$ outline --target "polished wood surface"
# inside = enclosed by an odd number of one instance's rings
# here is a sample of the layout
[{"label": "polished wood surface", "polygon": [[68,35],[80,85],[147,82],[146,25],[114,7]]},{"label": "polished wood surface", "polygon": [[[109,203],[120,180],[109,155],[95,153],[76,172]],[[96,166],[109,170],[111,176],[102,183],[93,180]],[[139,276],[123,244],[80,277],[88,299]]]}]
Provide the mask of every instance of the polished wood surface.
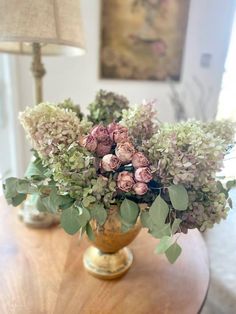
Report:
[{"label": "polished wood surface", "polygon": [[183,252],[181,257],[174,265],[170,265],[164,256],[158,256],[153,252],[157,242],[143,230],[130,247],[134,253],[134,262],[128,273],[120,279],[112,281],[102,281],[87,274],[82,265],[82,255],[88,245],[86,240],[79,241],[78,236],[71,237],[58,227],[47,230],[36,230],[25,227],[17,218],[17,210],[7,206],[5,202],[1,197],[0,202],[0,314],[7,314],[112,314],[195,314],[199,311],[207,292],[209,277],[209,269],[207,251],[201,235],[196,231],[192,231],[186,236],[182,236],[180,240],[183,247]]}]

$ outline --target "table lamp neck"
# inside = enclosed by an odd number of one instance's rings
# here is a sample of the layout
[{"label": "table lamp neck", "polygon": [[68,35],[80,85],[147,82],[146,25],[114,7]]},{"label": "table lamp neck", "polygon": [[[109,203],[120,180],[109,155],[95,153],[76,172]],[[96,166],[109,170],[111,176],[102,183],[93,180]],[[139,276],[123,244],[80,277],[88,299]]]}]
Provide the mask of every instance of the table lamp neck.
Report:
[{"label": "table lamp neck", "polygon": [[43,76],[46,74],[46,71],[42,62],[41,61],[41,47],[40,43],[33,43],[32,46],[33,59],[32,62],[31,69],[35,82],[35,104],[38,104],[42,102],[43,100],[42,81]]}]

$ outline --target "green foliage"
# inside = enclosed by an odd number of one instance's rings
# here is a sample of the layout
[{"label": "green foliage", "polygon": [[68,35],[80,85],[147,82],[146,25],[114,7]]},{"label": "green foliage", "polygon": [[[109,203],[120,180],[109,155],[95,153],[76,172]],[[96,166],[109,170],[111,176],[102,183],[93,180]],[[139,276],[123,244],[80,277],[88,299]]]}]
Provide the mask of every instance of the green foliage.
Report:
[{"label": "green foliage", "polygon": [[232,188],[236,186],[236,180],[231,180],[226,183],[226,187],[228,191],[232,189]]},{"label": "green foliage", "polygon": [[90,210],[90,212],[91,218],[95,219],[100,226],[104,225],[105,222],[107,218],[107,211],[105,209],[103,204],[101,203],[96,203],[98,204],[94,204]]},{"label": "green foliage", "polygon": [[180,231],[180,225],[182,221],[181,219],[177,218],[176,218],[173,223],[171,229],[171,231],[173,235],[178,231]]},{"label": "green foliage", "polygon": [[62,211],[61,218],[61,225],[66,232],[72,235],[74,234],[82,228],[86,226],[90,219],[90,215],[87,209],[83,208],[79,208],[75,206],[66,209]]},{"label": "green foliage", "polygon": [[97,93],[95,100],[89,106],[89,120],[91,121],[95,124],[104,123],[104,124],[108,124],[114,121],[118,121],[117,122],[121,119],[122,115],[122,110],[128,108],[128,100],[124,97],[111,92],[108,92],[101,90]]},{"label": "green foliage", "polygon": [[182,249],[176,241],[175,243],[174,243],[170,246],[168,248],[165,252],[165,254],[169,262],[172,264],[177,260],[180,255],[182,251]]},{"label": "green foliage", "polygon": [[27,195],[26,193],[22,193],[22,191],[21,184],[19,184],[19,180],[21,182],[23,180],[12,177],[5,179],[5,184],[3,184],[3,189],[5,197],[8,203],[14,206],[18,206],[19,205],[26,199]]},{"label": "green foliage", "polygon": [[120,215],[121,217],[124,221],[126,223],[129,225],[133,225],[135,224],[140,211],[140,209],[138,205],[134,202],[128,199],[124,199],[120,207]]},{"label": "green foliage", "polygon": [[95,241],[95,236],[91,227],[89,223],[87,223],[86,228],[86,233],[87,235],[90,240],[91,241]]},{"label": "green foliage", "polygon": [[165,223],[167,217],[169,213],[169,209],[168,204],[164,201],[160,195],[159,194],[151,206],[149,210],[150,216],[154,224],[159,225],[157,226],[163,227]]},{"label": "green foliage", "polygon": [[160,240],[160,241],[157,246],[156,248],[156,252],[159,254],[165,253],[172,244],[172,238],[168,236],[163,236]]},{"label": "green foliage", "polygon": [[169,194],[171,202],[173,206],[176,210],[180,210],[182,211],[187,209],[188,208],[189,200],[187,191],[183,185],[177,184],[179,185],[172,185],[168,187]]}]

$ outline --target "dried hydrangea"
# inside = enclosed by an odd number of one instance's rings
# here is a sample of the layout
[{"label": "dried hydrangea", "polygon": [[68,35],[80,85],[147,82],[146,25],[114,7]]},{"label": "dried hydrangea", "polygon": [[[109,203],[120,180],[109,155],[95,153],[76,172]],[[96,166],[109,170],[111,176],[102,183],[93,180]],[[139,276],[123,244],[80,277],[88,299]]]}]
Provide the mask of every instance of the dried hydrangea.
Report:
[{"label": "dried hydrangea", "polygon": [[223,140],[223,141],[227,148],[227,146],[234,143],[235,142],[236,128],[236,122],[232,122],[231,120],[221,120],[217,121],[213,121],[208,123],[204,123],[203,126],[204,131],[207,132],[211,132],[215,136]]},{"label": "dried hydrangea", "polygon": [[179,217],[182,221],[181,225],[182,231],[186,231],[186,229],[190,229],[197,228],[201,231],[204,231],[209,228],[212,228],[215,223],[219,223],[222,219],[226,219],[229,208],[227,205],[227,199],[224,193],[220,191],[219,187],[216,181],[213,181],[198,189],[192,189],[188,191],[189,199],[189,207],[186,211],[178,213]]},{"label": "dried hydrangea", "polygon": [[141,145],[144,141],[149,140],[152,136],[158,129],[157,117],[157,113],[155,109],[156,101],[151,101],[149,102],[144,102],[140,105],[135,105],[130,107],[129,109],[123,110],[121,124],[128,128],[129,132],[133,142],[137,145]]},{"label": "dried hydrangea", "polygon": [[75,112],[77,116],[80,120],[83,118],[83,113],[82,113],[79,105],[75,105],[70,98],[68,99],[67,99],[62,102],[57,104],[58,107],[62,109],[65,109]]},{"label": "dried hydrangea", "polygon": [[44,157],[51,156],[65,149],[78,140],[81,133],[82,133],[80,121],[75,112],[66,109],[60,108],[58,106],[48,103],[43,103],[31,108],[28,107],[25,111],[21,113],[19,117],[20,121],[24,128],[29,139],[31,140],[33,148],[38,152],[40,156]]},{"label": "dried hydrangea", "polygon": [[103,90],[100,90],[97,94],[95,100],[89,106],[89,120],[96,124],[102,123],[107,124],[111,123],[113,121],[117,121],[117,122],[121,119],[122,115],[122,110],[128,108],[129,101],[128,103],[128,101],[125,97],[112,92],[107,92]]},{"label": "dried hydrangea", "polygon": [[180,123],[173,125],[167,124],[162,126],[157,134],[155,134],[146,145],[146,153],[153,166],[156,167],[156,175],[164,185],[171,184],[183,184],[187,187],[191,185],[198,187],[206,184],[214,178],[216,172],[220,170],[223,164],[224,150],[224,143],[220,138],[216,137],[212,133],[204,131],[200,122],[189,121],[187,122]]}]

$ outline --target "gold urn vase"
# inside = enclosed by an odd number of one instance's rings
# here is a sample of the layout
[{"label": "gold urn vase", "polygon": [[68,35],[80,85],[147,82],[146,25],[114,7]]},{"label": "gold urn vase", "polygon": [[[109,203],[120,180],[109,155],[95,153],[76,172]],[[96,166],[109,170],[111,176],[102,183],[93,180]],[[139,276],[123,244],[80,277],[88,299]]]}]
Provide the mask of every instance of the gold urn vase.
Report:
[{"label": "gold urn vase", "polygon": [[[136,237],[141,229],[141,224],[139,218],[136,223],[132,228],[125,232],[121,230],[121,223],[119,215],[119,210],[118,206],[113,206],[108,213],[108,217],[104,225],[100,226],[94,221],[90,222],[95,238],[92,242],[94,244],[86,250],[83,257],[83,264],[87,271],[94,276],[101,279],[114,279],[119,277],[126,273],[132,265],[133,259],[133,255],[130,249],[125,246],[129,245]],[[143,204],[139,208],[144,207]]]}]

